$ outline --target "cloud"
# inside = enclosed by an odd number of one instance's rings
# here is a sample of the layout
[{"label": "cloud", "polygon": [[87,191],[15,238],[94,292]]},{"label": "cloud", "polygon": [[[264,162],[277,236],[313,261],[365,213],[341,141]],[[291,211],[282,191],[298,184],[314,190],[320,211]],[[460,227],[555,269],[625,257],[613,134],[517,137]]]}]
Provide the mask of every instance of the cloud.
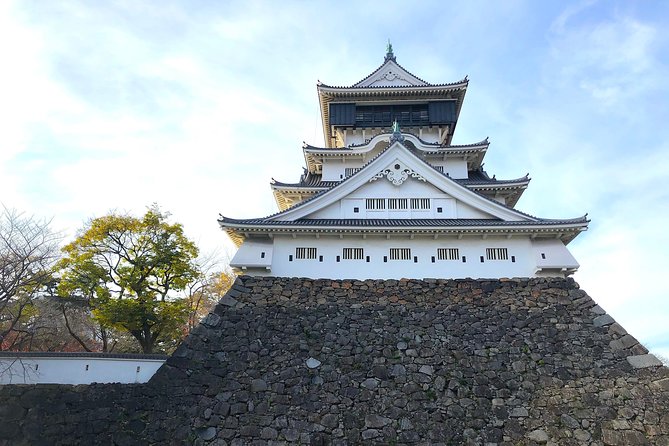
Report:
[{"label": "cloud", "polygon": [[661,88],[664,83],[659,81],[666,76],[666,69],[660,61],[661,51],[660,31],[654,24],[646,23],[632,17],[618,13],[599,21],[582,23],[576,20],[580,14],[585,14],[594,2],[586,2],[567,14],[559,17],[553,24],[551,37],[552,43],[551,56],[553,60],[551,66],[554,70],[551,77],[553,82],[583,90],[595,103],[609,111],[615,111],[615,106],[621,106],[625,100],[633,100],[642,94]]}]

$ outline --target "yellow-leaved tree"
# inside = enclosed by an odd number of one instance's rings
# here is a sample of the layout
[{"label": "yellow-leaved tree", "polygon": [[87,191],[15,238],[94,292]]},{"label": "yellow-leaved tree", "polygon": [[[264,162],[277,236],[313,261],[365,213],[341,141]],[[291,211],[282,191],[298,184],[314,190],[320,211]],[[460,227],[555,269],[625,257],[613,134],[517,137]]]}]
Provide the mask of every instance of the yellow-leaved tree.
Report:
[{"label": "yellow-leaved tree", "polygon": [[182,336],[182,328],[189,318],[188,300],[182,293],[200,274],[197,265],[198,247],[185,236],[181,225],[169,223],[166,215],[154,204],[142,218],[113,214],[91,220],[74,241],[63,248],[64,256],[57,265],[60,277],[58,292],[59,296],[88,301],[94,319],[102,326],[126,332],[136,339],[144,353],[159,351],[162,344],[172,344]]}]

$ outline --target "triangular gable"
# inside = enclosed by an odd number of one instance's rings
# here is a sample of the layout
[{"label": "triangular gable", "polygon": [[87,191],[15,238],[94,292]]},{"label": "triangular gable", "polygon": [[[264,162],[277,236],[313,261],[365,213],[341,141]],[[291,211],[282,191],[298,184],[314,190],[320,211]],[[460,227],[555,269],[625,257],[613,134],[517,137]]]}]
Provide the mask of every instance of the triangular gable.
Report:
[{"label": "triangular gable", "polygon": [[389,59],[375,71],[363,80],[353,85],[353,87],[386,87],[409,86],[425,86],[429,84],[410,73],[398,64],[393,59]]},{"label": "triangular gable", "polygon": [[425,181],[443,192],[447,195],[479,211],[505,221],[538,221],[533,218],[485,197],[459,184],[438,171],[421,159],[400,143],[396,141],[387,149],[352,176],[326,191],[294,207],[268,218],[268,220],[291,221],[304,218],[346,197],[367,183],[373,181],[390,181],[399,186],[408,178],[402,179],[405,175]]}]

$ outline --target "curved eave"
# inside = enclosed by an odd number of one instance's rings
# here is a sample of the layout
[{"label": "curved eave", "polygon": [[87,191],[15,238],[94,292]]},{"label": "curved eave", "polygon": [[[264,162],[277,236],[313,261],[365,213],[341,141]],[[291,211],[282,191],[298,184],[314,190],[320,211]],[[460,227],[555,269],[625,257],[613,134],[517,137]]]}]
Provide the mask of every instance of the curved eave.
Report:
[{"label": "curved eave", "polygon": [[[512,237],[517,236],[528,236],[534,238],[552,238],[560,239],[565,245],[572,241],[577,235],[587,229],[589,221],[583,219],[567,220],[563,222],[543,222],[533,225],[526,222],[518,222],[514,224],[482,225],[468,225],[446,226],[438,225],[378,226],[367,226],[352,224],[311,225],[307,224],[294,224],[294,222],[280,222],[285,224],[245,223],[223,217],[219,222],[221,226],[233,240],[237,244],[236,240],[243,239],[252,235],[269,236],[284,234],[337,234],[360,235],[364,234],[399,235],[448,235],[461,237],[467,235],[481,236],[492,235]],[[235,234],[235,238],[230,235],[231,231]]]},{"label": "curved eave", "polygon": [[[371,151],[382,142],[390,143],[384,139],[386,136],[390,139],[391,133],[384,133],[374,136],[368,143],[354,147],[342,148],[321,148],[312,146],[305,144],[303,147],[303,154],[305,158],[305,163],[310,173],[317,173],[325,158],[358,157],[364,159],[365,155]],[[433,145],[425,146],[417,145],[412,141],[418,152],[423,156],[429,159],[438,159],[443,160],[451,157],[460,158],[464,158],[468,165],[468,170],[477,170],[481,165],[489,147],[489,143],[486,140],[481,142],[467,145],[444,146],[437,149]],[[404,137],[415,138],[419,143],[421,142],[419,138],[409,133],[403,133]]]},{"label": "curved eave", "polygon": [[[291,186],[278,186],[272,185],[273,195],[277,204],[279,211],[283,211],[323,191],[329,189],[326,187],[298,186],[289,187]],[[295,197],[291,197],[292,194]]]},{"label": "curved eave", "polygon": [[318,84],[319,91],[334,95],[358,95],[371,94],[379,92],[398,92],[402,91],[415,92],[446,92],[467,89],[469,81],[467,78],[452,83],[438,84],[431,84],[411,86],[367,86],[363,87],[349,86],[333,86],[322,83]]}]

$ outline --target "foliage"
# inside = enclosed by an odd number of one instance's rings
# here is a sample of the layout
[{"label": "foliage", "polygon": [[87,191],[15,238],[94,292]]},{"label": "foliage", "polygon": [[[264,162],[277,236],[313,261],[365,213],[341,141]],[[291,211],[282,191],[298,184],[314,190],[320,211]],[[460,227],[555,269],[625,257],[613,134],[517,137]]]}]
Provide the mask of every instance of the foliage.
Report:
[{"label": "foliage", "polygon": [[199,322],[215,305],[225,294],[234,282],[235,278],[234,274],[230,271],[218,271],[208,275],[203,274],[201,280],[194,282],[190,288],[187,299],[189,314],[187,330],[192,330]]},{"label": "foliage", "polygon": [[112,214],[92,220],[74,241],[63,248],[65,256],[57,265],[61,275],[57,293],[62,297],[86,301],[91,308],[93,318],[103,327],[128,332],[136,339],[145,353],[151,353],[155,349],[180,337],[180,329],[188,318],[188,300],[177,295],[200,276],[195,260],[199,249],[184,235],[182,225],[167,223],[167,216],[153,205],[141,219],[130,216]]},{"label": "foliage", "polygon": [[51,267],[57,256],[59,236],[50,231],[48,221],[40,220],[3,207],[0,211],[0,349],[10,348],[25,335],[23,327],[35,318],[36,310],[34,300],[53,282]]}]

